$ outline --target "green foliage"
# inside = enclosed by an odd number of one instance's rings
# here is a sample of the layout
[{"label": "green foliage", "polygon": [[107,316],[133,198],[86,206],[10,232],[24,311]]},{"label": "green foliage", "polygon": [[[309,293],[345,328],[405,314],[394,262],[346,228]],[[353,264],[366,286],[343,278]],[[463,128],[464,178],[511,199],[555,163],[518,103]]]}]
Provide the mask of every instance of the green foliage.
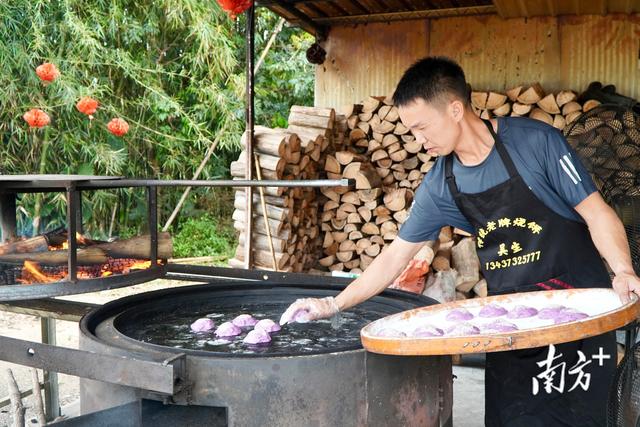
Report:
[{"label": "green foliage", "polygon": [[[244,39],[244,16],[233,22],[222,12],[215,1],[187,0],[98,0],[91,2],[75,0],[15,0],[0,3],[0,127],[2,134],[0,149],[0,172],[6,174],[45,173],[73,173],[190,180],[207,150],[217,140],[218,150],[201,174],[200,179],[228,178],[230,160],[238,156],[240,135],[244,129],[245,58]],[[256,123],[284,127],[290,104],[311,104],[313,93],[313,69],[303,56],[313,39],[297,29],[283,28],[256,77]],[[143,191],[119,190],[85,194],[83,205],[87,230],[98,235],[107,235],[115,209],[115,235],[121,231],[141,229],[145,219]],[[18,202],[23,209],[18,220],[27,230],[34,218],[42,216],[41,227],[54,228],[64,221],[65,199],[62,195],[25,195]],[[259,9],[256,18],[256,59],[260,54],[279,18],[265,9]],[[41,108],[52,117],[51,125],[42,130],[30,130],[21,117],[29,108]],[[163,188],[159,193],[160,222],[166,220],[183,190]],[[42,62],[53,62],[61,71],[61,78],[45,86],[33,71]],[[101,103],[92,122],[74,108],[80,96],[91,96]],[[106,123],[113,117],[125,118],[132,127],[124,138],[113,137],[106,129]],[[190,199],[186,211],[195,211],[195,203]]]},{"label": "green foliage", "polygon": [[221,261],[233,257],[235,248],[235,233],[233,228],[229,221],[225,221],[221,218],[217,218],[211,215],[206,214],[201,216],[190,218],[179,224],[178,233],[173,237],[174,251],[174,257],[219,256]]}]

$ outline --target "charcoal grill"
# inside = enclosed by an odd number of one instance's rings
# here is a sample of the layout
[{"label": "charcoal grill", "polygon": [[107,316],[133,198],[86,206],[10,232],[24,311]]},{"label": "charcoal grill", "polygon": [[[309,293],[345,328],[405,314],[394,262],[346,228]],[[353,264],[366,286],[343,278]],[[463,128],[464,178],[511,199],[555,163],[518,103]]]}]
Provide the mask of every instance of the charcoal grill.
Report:
[{"label": "charcoal grill", "polygon": [[[376,355],[363,350],[358,340],[359,330],[352,331],[357,339],[353,343],[318,350],[304,349],[283,353],[227,353],[167,347],[133,338],[136,328],[153,319],[166,318],[177,311],[193,311],[194,316],[213,307],[229,307],[250,311],[264,304],[276,304],[281,312],[298,297],[320,297],[337,294],[345,285],[327,283],[326,277],[314,283],[239,282],[232,284],[220,282],[145,293],[111,302],[85,316],[81,322],[80,349],[127,358],[133,355],[154,360],[181,360],[182,371],[175,379],[173,395],[169,395],[119,384],[81,379],[81,409],[87,420],[97,420],[97,414],[120,413],[127,410],[145,426],[144,412],[139,408],[161,401],[172,404],[163,408],[165,415],[162,420],[154,419],[155,426],[194,425],[203,417],[209,417],[206,425],[216,426],[313,425],[321,426],[378,425],[417,425],[428,426],[451,425],[452,384],[451,363],[449,357],[392,357]],[[376,318],[413,308],[436,303],[428,298],[399,291],[387,291],[359,306]],[[192,412],[183,412],[186,405],[198,408]],[[176,425],[174,416],[181,419]]]}]

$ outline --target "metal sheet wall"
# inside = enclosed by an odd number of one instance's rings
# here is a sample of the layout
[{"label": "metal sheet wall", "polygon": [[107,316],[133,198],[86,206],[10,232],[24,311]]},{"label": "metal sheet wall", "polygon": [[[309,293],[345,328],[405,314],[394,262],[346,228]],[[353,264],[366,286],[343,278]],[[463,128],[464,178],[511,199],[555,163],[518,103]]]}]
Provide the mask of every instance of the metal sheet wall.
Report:
[{"label": "metal sheet wall", "polygon": [[617,86],[619,93],[640,99],[640,15],[613,14],[604,16],[591,15],[502,19],[495,15],[433,19],[333,28],[325,45],[328,53],[326,63],[316,69],[315,103],[319,106],[338,106],[359,101],[369,95],[385,95],[391,93],[404,69],[418,58],[428,55],[445,55],[456,59],[464,67],[468,80],[475,88],[500,90],[537,81],[548,91],[563,89],[583,90],[590,81],[597,80]]}]

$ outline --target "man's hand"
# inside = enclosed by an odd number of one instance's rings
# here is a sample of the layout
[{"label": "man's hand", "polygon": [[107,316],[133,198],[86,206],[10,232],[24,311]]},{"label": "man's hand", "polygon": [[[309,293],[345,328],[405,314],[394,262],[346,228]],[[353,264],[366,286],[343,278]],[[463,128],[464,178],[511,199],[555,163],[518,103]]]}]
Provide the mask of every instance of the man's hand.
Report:
[{"label": "man's hand", "polygon": [[281,317],[279,322],[281,326],[292,321],[303,323],[315,320],[332,317],[334,315],[339,312],[339,308],[335,300],[335,298],[330,296],[321,299],[309,298],[298,299],[288,307]]},{"label": "man's hand", "polygon": [[616,292],[619,296],[621,300],[625,303],[629,302],[632,292],[640,297],[640,278],[636,274],[632,273],[622,272],[624,273],[616,274],[612,282],[613,287]]}]

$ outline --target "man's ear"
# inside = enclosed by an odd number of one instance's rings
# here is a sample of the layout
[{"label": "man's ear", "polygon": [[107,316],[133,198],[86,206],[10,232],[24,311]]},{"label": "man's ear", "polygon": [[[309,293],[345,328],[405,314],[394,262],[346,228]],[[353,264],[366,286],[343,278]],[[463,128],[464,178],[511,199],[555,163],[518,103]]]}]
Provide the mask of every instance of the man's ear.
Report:
[{"label": "man's ear", "polygon": [[464,115],[465,110],[464,105],[461,101],[457,100],[453,100],[449,105],[449,111],[451,116],[456,122],[460,122],[462,119]]}]

